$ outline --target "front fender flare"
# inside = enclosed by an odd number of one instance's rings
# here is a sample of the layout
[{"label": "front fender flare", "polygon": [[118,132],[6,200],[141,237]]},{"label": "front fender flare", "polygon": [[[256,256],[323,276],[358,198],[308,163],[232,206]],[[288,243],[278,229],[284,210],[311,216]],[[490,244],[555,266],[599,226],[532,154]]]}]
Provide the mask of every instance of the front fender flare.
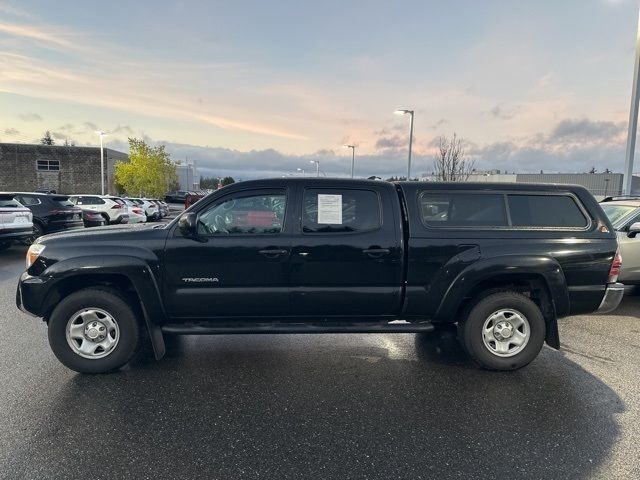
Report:
[{"label": "front fender flare", "polygon": [[51,283],[51,288],[42,307],[43,312],[50,311],[59,298],[56,294],[56,284],[73,277],[84,276],[102,276],[109,275],[124,276],[130,281],[140,301],[140,305],[152,344],[156,359],[162,358],[165,353],[165,346],[159,322],[166,318],[159,285],[150,265],[144,260],[137,257],[125,255],[106,255],[102,256],[87,256],[77,257],[57,262],[46,269],[41,276]]}]

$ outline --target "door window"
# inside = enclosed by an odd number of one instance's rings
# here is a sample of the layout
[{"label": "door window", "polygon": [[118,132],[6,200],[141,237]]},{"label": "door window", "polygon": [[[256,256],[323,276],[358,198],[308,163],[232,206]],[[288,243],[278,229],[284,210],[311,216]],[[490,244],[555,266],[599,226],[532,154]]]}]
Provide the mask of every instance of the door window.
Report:
[{"label": "door window", "polygon": [[377,229],[381,226],[381,210],[379,197],[376,192],[368,190],[332,189],[306,189],[304,195],[302,227],[304,233],[352,233]]},{"label": "door window", "polygon": [[198,216],[198,233],[204,235],[262,234],[277,234],[282,231],[285,215],[286,198],[284,192],[254,195],[234,196],[212,206]]}]

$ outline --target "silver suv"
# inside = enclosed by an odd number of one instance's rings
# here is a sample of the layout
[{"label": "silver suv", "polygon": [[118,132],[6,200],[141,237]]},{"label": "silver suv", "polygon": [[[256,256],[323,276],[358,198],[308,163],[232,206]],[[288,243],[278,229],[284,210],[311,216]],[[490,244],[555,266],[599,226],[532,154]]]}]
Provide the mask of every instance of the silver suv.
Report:
[{"label": "silver suv", "polygon": [[621,197],[607,197],[600,204],[611,222],[617,233],[617,237],[621,255],[623,260],[623,266],[619,278],[619,282],[629,285],[640,285],[640,235],[636,236],[640,229],[640,225],[634,225],[640,222],[640,197],[632,196],[625,196]]}]

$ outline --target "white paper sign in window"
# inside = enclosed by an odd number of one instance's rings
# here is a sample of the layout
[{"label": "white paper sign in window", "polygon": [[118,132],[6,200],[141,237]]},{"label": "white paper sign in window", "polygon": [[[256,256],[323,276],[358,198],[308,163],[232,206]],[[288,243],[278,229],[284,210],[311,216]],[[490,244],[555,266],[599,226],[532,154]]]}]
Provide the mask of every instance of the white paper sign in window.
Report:
[{"label": "white paper sign in window", "polygon": [[317,224],[328,224],[335,225],[342,224],[342,195],[326,194],[318,194],[318,217]]}]

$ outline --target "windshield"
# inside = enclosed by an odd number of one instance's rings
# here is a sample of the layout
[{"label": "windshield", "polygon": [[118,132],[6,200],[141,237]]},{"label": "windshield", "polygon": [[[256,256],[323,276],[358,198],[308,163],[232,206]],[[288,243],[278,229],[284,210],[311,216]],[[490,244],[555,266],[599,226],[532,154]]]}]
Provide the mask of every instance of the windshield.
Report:
[{"label": "windshield", "polygon": [[59,197],[54,197],[53,200],[55,202],[59,205],[65,207],[71,207],[75,206],[69,199],[69,197],[65,196],[57,196]]},{"label": "windshield", "polygon": [[10,196],[0,196],[0,207],[7,208],[19,208],[23,207],[21,204]]},{"label": "windshield", "polygon": [[638,207],[628,205],[604,204],[602,207],[605,213],[613,225],[616,226],[620,220],[624,218],[632,212],[635,211]]}]

